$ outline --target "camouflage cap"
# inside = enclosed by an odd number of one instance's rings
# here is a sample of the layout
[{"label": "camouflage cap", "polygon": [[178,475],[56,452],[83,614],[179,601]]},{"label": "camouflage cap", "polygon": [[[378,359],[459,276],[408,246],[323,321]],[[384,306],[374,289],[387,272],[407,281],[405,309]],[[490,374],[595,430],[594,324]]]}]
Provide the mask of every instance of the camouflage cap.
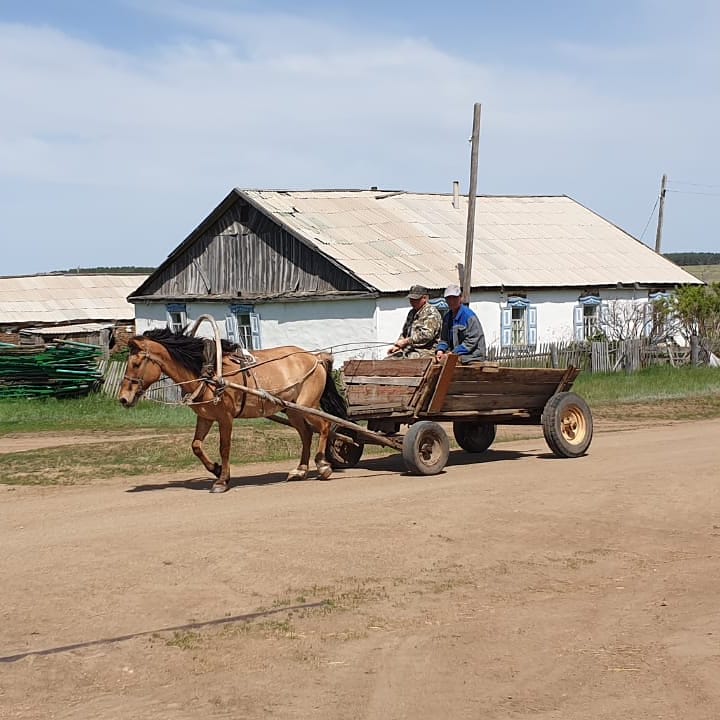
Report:
[{"label": "camouflage cap", "polygon": [[407,297],[410,299],[419,299],[429,294],[428,290],[426,287],[418,285],[413,285],[410,289]]}]

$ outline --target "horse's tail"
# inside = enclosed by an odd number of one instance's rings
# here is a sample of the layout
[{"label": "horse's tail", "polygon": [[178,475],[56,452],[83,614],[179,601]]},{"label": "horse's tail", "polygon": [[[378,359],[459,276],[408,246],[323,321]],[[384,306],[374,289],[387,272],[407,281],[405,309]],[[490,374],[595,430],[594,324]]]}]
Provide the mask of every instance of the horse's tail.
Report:
[{"label": "horse's tail", "polygon": [[320,407],[325,412],[344,419],[348,418],[347,404],[345,399],[337,388],[333,374],[333,357],[330,353],[324,352],[318,352],[317,356],[324,368],[326,373],[325,387],[322,395],[320,399]]}]

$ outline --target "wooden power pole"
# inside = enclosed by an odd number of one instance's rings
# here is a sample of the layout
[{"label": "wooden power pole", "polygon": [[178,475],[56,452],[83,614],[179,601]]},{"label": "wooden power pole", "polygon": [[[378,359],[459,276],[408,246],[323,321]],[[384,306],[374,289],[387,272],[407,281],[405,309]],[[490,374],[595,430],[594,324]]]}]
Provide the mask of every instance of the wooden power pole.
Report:
[{"label": "wooden power pole", "polygon": [[658,219],[655,246],[655,251],[657,254],[661,254],[661,245],[663,225],[664,205],[666,193],[667,175],[663,174],[661,182],[660,196],[659,200]]},{"label": "wooden power pole", "polygon": [[464,272],[463,283],[463,293],[462,298],[464,303],[469,303],[471,286],[475,219],[475,213],[477,185],[479,139],[481,115],[481,104],[476,102],[474,106],[471,154],[470,179],[468,194],[468,206]]}]

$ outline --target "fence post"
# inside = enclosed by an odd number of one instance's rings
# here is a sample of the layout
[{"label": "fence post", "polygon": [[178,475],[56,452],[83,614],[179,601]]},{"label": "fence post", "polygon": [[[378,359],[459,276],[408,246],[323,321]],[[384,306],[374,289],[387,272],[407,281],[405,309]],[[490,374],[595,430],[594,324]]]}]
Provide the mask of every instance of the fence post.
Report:
[{"label": "fence post", "polygon": [[557,346],[554,342],[550,345],[551,367],[554,368],[558,368],[559,363],[558,358],[558,351]]}]

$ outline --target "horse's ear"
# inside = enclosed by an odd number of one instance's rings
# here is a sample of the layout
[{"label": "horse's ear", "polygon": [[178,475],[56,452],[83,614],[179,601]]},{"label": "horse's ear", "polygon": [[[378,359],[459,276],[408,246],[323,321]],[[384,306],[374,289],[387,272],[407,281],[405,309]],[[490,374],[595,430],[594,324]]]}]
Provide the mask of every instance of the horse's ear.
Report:
[{"label": "horse's ear", "polygon": [[134,336],[128,340],[128,347],[130,354],[138,353],[141,349],[139,341],[141,338]]}]

